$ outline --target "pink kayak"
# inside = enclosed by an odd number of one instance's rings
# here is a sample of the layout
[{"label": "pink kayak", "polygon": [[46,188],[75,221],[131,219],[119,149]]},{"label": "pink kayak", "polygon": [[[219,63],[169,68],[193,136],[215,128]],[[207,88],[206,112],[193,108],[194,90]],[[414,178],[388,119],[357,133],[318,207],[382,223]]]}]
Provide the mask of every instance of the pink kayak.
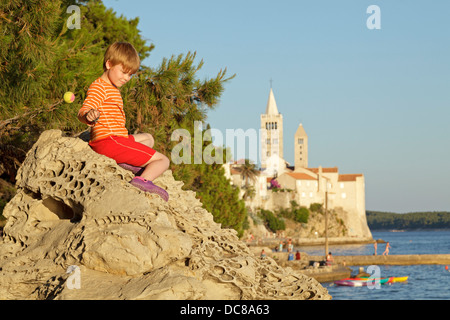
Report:
[{"label": "pink kayak", "polygon": [[334,281],[334,284],[341,286],[345,286],[356,287],[366,286],[372,284],[376,284],[378,283],[383,284],[389,282],[390,278],[389,276],[389,278],[371,279],[370,278],[364,279],[351,279],[351,278],[340,280]]}]

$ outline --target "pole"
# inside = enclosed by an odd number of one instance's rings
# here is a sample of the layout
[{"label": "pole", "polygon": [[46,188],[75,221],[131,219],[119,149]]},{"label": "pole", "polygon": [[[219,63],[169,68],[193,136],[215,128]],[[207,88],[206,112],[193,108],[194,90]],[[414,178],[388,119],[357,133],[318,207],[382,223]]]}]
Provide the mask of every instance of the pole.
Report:
[{"label": "pole", "polygon": [[326,187],[325,198],[325,261],[329,251],[328,250],[328,191]]}]

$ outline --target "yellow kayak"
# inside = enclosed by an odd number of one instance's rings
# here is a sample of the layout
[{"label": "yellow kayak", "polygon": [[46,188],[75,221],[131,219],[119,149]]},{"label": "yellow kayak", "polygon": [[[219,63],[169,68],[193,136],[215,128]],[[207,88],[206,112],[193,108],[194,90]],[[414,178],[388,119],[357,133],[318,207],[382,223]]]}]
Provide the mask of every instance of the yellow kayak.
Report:
[{"label": "yellow kayak", "polygon": [[398,282],[406,282],[408,280],[408,276],[403,276],[405,277],[392,277],[392,281],[389,281],[393,283]]}]

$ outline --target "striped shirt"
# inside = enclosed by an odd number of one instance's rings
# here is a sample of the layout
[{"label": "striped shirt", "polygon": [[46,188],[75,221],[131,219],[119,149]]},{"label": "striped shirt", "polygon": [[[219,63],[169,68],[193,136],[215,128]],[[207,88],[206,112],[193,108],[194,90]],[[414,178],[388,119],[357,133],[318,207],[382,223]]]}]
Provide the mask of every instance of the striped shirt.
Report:
[{"label": "striped shirt", "polygon": [[[120,92],[117,88],[98,77],[90,86],[88,90],[87,95],[82,107],[78,113],[78,119],[82,122],[91,126],[91,142],[97,140],[104,139],[110,136],[123,136],[128,137],[128,132],[125,126],[126,119],[123,107],[123,101]],[[88,122],[85,117],[86,113],[93,109],[100,111],[100,116],[97,122],[94,124]]]}]

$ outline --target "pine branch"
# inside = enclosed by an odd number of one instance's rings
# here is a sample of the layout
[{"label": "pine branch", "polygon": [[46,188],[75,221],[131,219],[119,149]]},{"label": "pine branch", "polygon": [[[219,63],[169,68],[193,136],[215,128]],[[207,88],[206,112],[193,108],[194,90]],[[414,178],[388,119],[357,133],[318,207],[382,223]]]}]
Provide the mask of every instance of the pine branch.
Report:
[{"label": "pine branch", "polygon": [[57,107],[57,106],[61,104],[63,100],[61,100],[56,103],[49,106],[43,107],[39,109],[26,112],[22,114],[16,116],[12,118],[1,121],[0,122],[0,132],[3,133],[4,128],[8,125],[12,123],[17,122],[23,118],[28,117],[33,118],[40,114],[44,112],[50,112],[54,111]]}]

